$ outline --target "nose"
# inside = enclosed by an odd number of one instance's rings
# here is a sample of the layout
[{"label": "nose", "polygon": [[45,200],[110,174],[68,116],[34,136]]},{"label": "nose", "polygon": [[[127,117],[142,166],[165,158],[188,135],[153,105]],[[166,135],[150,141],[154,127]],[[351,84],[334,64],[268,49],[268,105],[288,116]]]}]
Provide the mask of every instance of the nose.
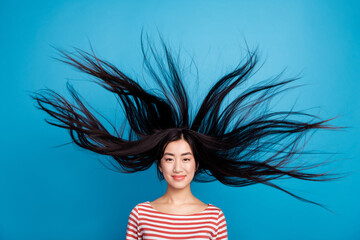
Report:
[{"label": "nose", "polygon": [[175,160],[174,165],[173,172],[178,173],[182,172],[182,166],[181,163],[182,165],[181,161],[177,160]]}]

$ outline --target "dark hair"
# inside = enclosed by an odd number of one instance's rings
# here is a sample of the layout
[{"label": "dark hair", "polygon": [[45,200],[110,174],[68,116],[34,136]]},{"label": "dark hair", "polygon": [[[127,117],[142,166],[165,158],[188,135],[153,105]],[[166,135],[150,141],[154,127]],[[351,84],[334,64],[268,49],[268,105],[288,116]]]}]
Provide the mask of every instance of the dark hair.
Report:
[{"label": "dark hair", "polygon": [[[303,165],[297,164],[296,160],[300,154],[304,152],[303,136],[317,129],[330,129],[335,128],[327,124],[328,120],[322,120],[318,117],[305,112],[291,110],[281,111],[272,111],[269,105],[271,99],[280,93],[289,89],[289,85],[298,78],[280,80],[281,74],[271,79],[254,85],[245,89],[228,104],[224,106],[224,100],[230,92],[248,80],[255,72],[255,67],[258,61],[257,50],[251,51],[247,48],[247,58],[238,65],[235,69],[219,79],[209,91],[193,118],[190,117],[191,109],[188,102],[188,96],[181,79],[179,68],[166,45],[162,42],[165,57],[162,58],[155,48],[149,43],[150,56],[141,41],[144,64],[150,75],[160,88],[161,92],[145,90],[136,82],[110,63],[99,59],[95,55],[76,48],[75,53],[59,50],[60,56],[59,60],[95,77],[94,81],[107,90],[114,93],[125,112],[126,120],[120,128],[112,125],[114,133],[110,132],[92,113],[72,86],[67,84],[68,89],[75,103],[71,103],[55,91],[48,89],[35,93],[32,97],[37,101],[38,107],[48,113],[55,121],[46,120],[49,124],[68,129],[73,142],[83,148],[103,155],[110,156],[116,161],[117,165],[112,165],[119,171],[129,173],[146,170],[160,160],[165,147],[169,142],[184,138],[191,147],[199,167],[194,177],[194,181],[209,182],[217,180],[226,185],[240,187],[260,183],[279,189],[300,200],[318,205],[325,208],[324,205],[305,199],[290,192],[271,182],[272,180],[290,177],[309,181],[324,181],[337,179],[336,174],[324,173],[310,173],[305,171],[326,163]],[[127,137],[125,133],[126,124],[130,126]],[[155,62],[155,68],[149,57]]]}]

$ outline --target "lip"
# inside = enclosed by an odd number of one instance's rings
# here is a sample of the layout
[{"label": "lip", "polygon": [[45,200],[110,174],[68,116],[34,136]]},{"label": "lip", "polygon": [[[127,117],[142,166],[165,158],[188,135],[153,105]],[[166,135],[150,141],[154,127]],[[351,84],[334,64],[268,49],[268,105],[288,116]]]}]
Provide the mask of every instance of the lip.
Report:
[{"label": "lip", "polygon": [[185,175],[176,175],[172,176],[174,179],[180,181],[185,179]]}]

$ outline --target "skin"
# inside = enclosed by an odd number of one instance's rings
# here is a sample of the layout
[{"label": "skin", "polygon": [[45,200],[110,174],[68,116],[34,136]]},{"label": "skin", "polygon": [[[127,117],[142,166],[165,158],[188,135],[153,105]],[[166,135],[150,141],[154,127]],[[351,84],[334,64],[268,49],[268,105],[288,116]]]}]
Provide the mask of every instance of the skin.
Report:
[{"label": "skin", "polygon": [[[164,195],[149,204],[156,210],[165,213],[183,215],[187,215],[201,212],[208,207],[208,205],[199,200],[192,194],[190,185],[192,181],[198,165],[195,161],[190,145],[183,139],[182,139],[168,143],[164,151],[164,154],[160,162],[159,169],[162,172],[167,183],[167,189]],[[172,176],[185,176],[181,178],[175,178]]]}]

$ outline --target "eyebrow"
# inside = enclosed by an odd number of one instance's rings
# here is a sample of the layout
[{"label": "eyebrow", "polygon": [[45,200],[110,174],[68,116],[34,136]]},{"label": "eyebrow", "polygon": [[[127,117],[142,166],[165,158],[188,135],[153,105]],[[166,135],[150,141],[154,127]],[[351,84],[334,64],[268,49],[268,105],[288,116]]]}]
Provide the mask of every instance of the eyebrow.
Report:
[{"label": "eyebrow", "polygon": [[[181,156],[188,155],[192,155],[192,153],[190,152],[185,152],[187,153],[182,153]],[[163,154],[165,155],[176,156],[174,154],[166,152],[166,153]]]}]

